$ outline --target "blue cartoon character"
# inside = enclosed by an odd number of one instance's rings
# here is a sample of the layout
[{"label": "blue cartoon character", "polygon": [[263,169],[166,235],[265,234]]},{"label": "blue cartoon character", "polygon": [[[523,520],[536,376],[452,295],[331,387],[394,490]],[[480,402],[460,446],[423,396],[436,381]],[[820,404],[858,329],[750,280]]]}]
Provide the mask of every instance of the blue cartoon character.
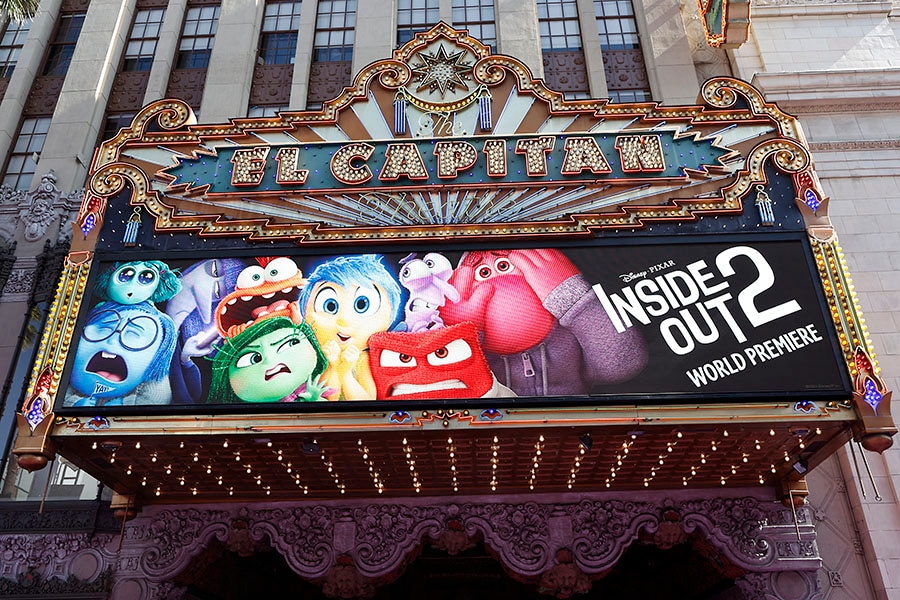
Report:
[{"label": "blue cartoon character", "polygon": [[325,389],[318,381],[328,365],[309,325],[305,323],[296,324],[289,317],[277,316],[258,321],[231,338],[227,338],[213,360],[213,373],[209,396],[209,403],[317,401],[321,399]]},{"label": "blue cartoon character", "polygon": [[443,327],[444,324],[438,312],[448,299],[452,302],[459,302],[460,294],[448,281],[453,272],[453,268],[449,260],[439,253],[428,253],[420,260],[414,252],[400,261],[402,267],[399,274],[400,284],[409,291],[409,298],[405,305],[405,324],[408,331],[414,332]]},{"label": "blue cartoon character", "polygon": [[335,391],[327,397],[333,400],[375,400],[376,388],[370,369],[367,342],[372,334],[390,329],[397,319],[401,303],[401,287],[382,263],[379,255],[340,256],[313,269],[299,300],[304,319],[312,328],[329,363],[324,379],[327,386]]},{"label": "blue cartoon character", "polygon": [[125,304],[114,302],[102,302],[88,313],[75,354],[70,380],[70,387],[63,406],[99,406],[168,404],[172,398],[167,378],[176,340],[176,333],[173,321],[148,302]]},{"label": "blue cartoon character", "polygon": [[168,300],[177,294],[181,287],[178,275],[161,261],[149,260],[151,261],[138,261],[120,262],[100,275],[95,290],[96,295],[103,299],[126,305],[144,302],[158,303]]}]

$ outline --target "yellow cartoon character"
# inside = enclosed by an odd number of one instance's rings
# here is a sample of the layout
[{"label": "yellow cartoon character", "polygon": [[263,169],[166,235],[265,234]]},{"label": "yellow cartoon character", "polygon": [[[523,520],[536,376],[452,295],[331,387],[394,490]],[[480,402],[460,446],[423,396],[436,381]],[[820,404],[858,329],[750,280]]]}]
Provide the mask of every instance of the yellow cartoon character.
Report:
[{"label": "yellow cartoon character", "polygon": [[369,366],[368,340],[372,334],[388,330],[396,320],[401,306],[401,291],[398,283],[381,262],[381,257],[376,255],[360,255],[336,258],[320,265],[310,273],[307,285],[300,297],[299,302],[305,321],[311,325],[329,364],[324,377],[324,385],[335,390],[329,400],[375,400],[376,390]]}]

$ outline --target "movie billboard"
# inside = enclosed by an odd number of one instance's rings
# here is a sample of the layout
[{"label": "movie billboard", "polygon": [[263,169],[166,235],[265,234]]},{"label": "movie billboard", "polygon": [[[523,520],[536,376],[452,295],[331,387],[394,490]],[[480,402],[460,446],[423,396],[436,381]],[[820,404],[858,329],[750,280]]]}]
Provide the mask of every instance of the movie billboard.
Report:
[{"label": "movie billboard", "polygon": [[305,407],[310,410],[330,410],[342,402],[393,402],[413,406],[435,401],[496,406],[566,402],[610,404],[720,399],[754,400],[799,394],[805,397],[845,397],[850,388],[840,364],[818,283],[813,280],[807,242],[798,238],[736,241],[710,236],[708,241],[608,245],[598,242],[552,247],[482,247],[463,250],[424,246],[405,252],[238,255],[187,259],[180,257],[98,258],[73,341],[58,412],[79,412],[101,407],[129,412],[169,406],[189,410]]}]

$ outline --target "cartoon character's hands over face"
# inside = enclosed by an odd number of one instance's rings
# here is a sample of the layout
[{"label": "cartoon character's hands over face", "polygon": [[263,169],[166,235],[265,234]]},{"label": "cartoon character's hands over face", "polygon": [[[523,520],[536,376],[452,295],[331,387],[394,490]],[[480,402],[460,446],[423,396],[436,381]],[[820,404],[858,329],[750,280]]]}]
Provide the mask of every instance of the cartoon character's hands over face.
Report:
[{"label": "cartoon character's hands over face", "polygon": [[187,339],[184,343],[180,358],[183,364],[189,364],[192,357],[205,356],[211,353],[215,347],[215,342],[220,339],[218,331],[214,325],[209,330],[202,331]]},{"label": "cartoon character's hands over face", "polygon": [[352,345],[348,345],[341,351],[340,358],[340,362],[338,369],[342,372],[352,370],[357,364],[361,355],[361,350],[356,346]]},{"label": "cartoon character's hands over face", "polygon": [[459,292],[461,299],[457,302],[450,301],[440,309],[440,315],[448,324],[453,324],[470,321],[480,328],[484,326],[484,311],[494,293],[493,287],[489,285],[476,285],[476,281],[473,268],[469,266],[460,266],[454,272],[449,281]]},{"label": "cartoon character's hands over face", "polygon": [[322,345],[322,350],[330,366],[335,366],[340,362],[341,350],[340,346],[336,340],[330,340]]},{"label": "cartoon character's hands over face", "polygon": [[541,301],[545,301],[549,294],[567,279],[572,276],[580,273],[573,263],[558,249],[535,249],[531,250],[515,250],[510,252],[509,259],[522,273],[527,282]]}]

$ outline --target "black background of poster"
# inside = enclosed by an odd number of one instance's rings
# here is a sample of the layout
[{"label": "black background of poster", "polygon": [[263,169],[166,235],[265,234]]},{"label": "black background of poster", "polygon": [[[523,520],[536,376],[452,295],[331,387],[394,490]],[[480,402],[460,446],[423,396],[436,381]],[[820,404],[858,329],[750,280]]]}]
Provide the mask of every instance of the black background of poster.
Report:
[{"label": "black background of poster", "polygon": [[[659,331],[660,322],[677,314],[677,310],[652,318],[649,325],[636,324],[648,346],[649,361],[641,373],[624,383],[597,386],[590,395],[425,401],[374,401],[244,404],[213,404],[63,408],[62,402],[85,313],[100,300],[87,294],[71,345],[69,364],[63,376],[55,412],[74,415],[154,413],[267,412],[279,411],[310,412],[344,410],[406,410],[443,406],[463,407],[546,406],[581,404],[645,404],[675,402],[749,401],[782,398],[848,398],[851,386],[826,306],[804,234],[774,234],[764,235],[710,235],[644,239],[593,240],[539,246],[559,248],[576,265],[590,285],[600,284],[609,295],[639,282],[639,278],[625,284],[619,275],[648,270],[651,266],[672,261],[675,265],[646,277],[684,269],[690,263],[704,259],[707,271],[716,275],[706,283],[711,286],[727,280],[732,298],[726,304],[748,340],[738,343],[723,320],[710,310],[721,334],[716,342],[698,347],[682,357],[669,350]],[[291,256],[306,276],[319,264],[339,255],[373,253],[382,256],[385,266],[396,275],[400,260],[410,253],[442,252],[455,266],[465,251],[522,248],[506,238],[493,245],[418,244],[400,249],[389,247],[348,248],[342,252],[324,254],[321,249],[267,252],[263,249],[216,253],[218,257],[233,256],[251,265],[255,256]],[[698,388],[684,372],[811,324],[824,339],[756,365]],[[715,266],[716,256],[726,248],[745,245],[760,251],[774,272],[774,285],[754,299],[760,310],[794,299],[800,304],[801,310],[754,329],[738,306],[737,295],[758,277],[752,261],[740,256],[731,262],[736,274],[724,279]],[[152,253],[144,252],[97,256],[88,290],[92,290],[98,274],[111,267],[116,260],[162,260],[174,269],[183,269],[210,256],[184,252]],[[208,375],[208,360],[196,359],[202,371]]]}]

